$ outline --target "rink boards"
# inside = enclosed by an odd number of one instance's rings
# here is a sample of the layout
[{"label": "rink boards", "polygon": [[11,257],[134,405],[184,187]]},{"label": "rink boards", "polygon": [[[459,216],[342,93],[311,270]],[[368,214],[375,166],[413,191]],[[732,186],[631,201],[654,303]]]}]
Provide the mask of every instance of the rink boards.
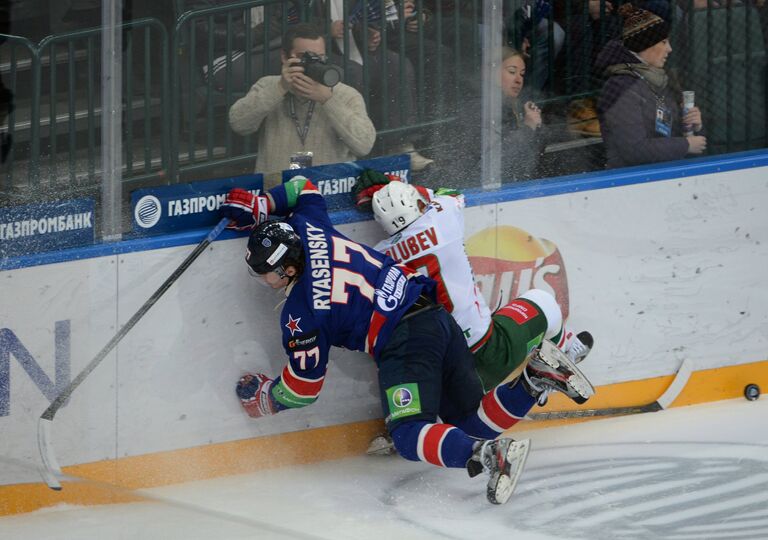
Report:
[{"label": "rink boards", "polygon": [[[660,395],[684,358],[693,360],[697,369],[675,406],[738,397],[748,382],[768,388],[768,291],[764,270],[768,265],[768,158],[758,153],[723,159],[612,174],[603,173],[467,195],[466,224],[467,249],[483,292],[492,307],[534,286],[550,290],[566,308],[572,328],[592,330],[598,344],[583,369],[599,389],[590,408],[648,403]],[[254,421],[243,414],[232,388],[244,371],[261,371],[275,376],[285,362],[275,310],[281,297],[255,284],[243,265],[244,237],[215,241],[76,391],[53,423],[53,443],[66,473],[132,489],[359,454],[381,426],[374,362],[364,354],[334,349],[323,391],[314,406]],[[0,514],[24,512],[60,502],[88,504],[126,500],[132,494],[89,483],[66,482],[63,492],[55,493],[42,486],[34,469],[39,462],[36,440],[37,419],[61,387],[77,374],[179,264],[203,234],[126,243],[103,247],[30,260],[0,272],[0,462]],[[341,230],[354,239],[374,244],[382,234],[373,221],[359,221],[360,214],[342,212],[334,216]],[[568,408],[567,402],[553,398],[548,409]]]}]

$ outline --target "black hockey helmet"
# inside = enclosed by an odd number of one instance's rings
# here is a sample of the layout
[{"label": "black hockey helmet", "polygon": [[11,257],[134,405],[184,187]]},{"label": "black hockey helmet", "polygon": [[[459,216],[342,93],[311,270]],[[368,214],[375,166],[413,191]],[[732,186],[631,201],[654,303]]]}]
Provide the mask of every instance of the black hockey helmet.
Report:
[{"label": "black hockey helmet", "polygon": [[252,230],[248,242],[246,254],[246,262],[253,271],[258,274],[264,274],[274,271],[282,274],[285,267],[289,265],[295,266],[300,272],[303,268],[303,250],[300,237],[289,224],[283,221],[271,220],[260,224]]}]

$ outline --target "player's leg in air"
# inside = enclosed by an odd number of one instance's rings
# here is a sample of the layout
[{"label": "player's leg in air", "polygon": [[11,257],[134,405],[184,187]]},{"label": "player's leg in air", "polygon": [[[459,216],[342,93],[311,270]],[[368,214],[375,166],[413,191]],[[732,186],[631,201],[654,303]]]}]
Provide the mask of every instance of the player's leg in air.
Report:
[{"label": "player's leg in air", "polygon": [[[507,446],[506,439],[495,439],[525,416],[541,397],[550,391],[560,391],[579,404],[583,403],[594,394],[594,388],[572,360],[551,341],[539,339],[539,344],[529,354],[521,375],[511,380],[500,383],[484,395],[476,406],[472,408],[474,396],[466,394],[466,380],[472,376],[466,372],[466,364],[461,362],[449,363],[444,380],[444,394],[448,396],[440,410],[440,417],[447,423],[455,426],[471,437],[487,441],[496,440],[494,444],[484,442],[476,445],[468,469],[471,476],[484,471],[492,472],[494,457]],[[555,315],[546,317],[553,322],[552,328],[544,327],[539,332],[539,336],[555,333],[560,324],[560,318]],[[514,489],[514,482],[502,478],[501,490]],[[548,295],[552,305],[546,308],[558,308],[552,297]],[[540,296],[539,302],[546,306],[547,296]],[[540,306],[529,305],[527,309]],[[489,498],[492,490],[489,483]]]},{"label": "player's leg in air", "polygon": [[[532,290],[514,300],[494,315],[493,335],[474,351],[474,363],[486,387],[491,389],[482,399],[480,407],[473,406],[472,394],[466,394],[465,381],[472,378],[472,374],[455,376],[456,387],[448,390],[454,397],[449,404],[458,399],[465,406],[442,411],[439,416],[449,423],[455,422],[471,436],[492,439],[522,419],[537,402],[543,403],[551,390],[562,392],[578,403],[583,403],[595,390],[576,366],[590,352],[593,342],[589,332],[583,332],[576,336],[564,330],[560,308],[551,294],[541,290]],[[395,445],[390,437],[381,434],[371,442],[367,453],[374,455],[395,453]]]},{"label": "player's leg in air", "polygon": [[[510,438],[494,440],[499,434],[488,431],[489,439],[470,436],[454,424],[437,421],[445,415],[461,418],[476,414],[483,395],[482,385],[476,374],[473,360],[460,329],[451,316],[441,307],[403,321],[396,329],[379,359],[379,380],[388,431],[399,454],[409,460],[427,462],[440,467],[465,468],[471,477],[485,471],[489,476],[487,497],[493,504],[503,504],[511,495],[528,456],[529,440],[516,441]],[[502,431],[511,425],[508,418],[499,420]],[[461,392],[456,392],[454,386],[461,380]],[[445,386],[446,381],[451,381],[450,387]],[[525,403],[529,409],[533,403]]]},{"label": "player's leg in air", "polygon": [[595,343],[590,333],[586,331],[575,334],[564,325],[560,308],[555,299],[550,293],[540,289],[532,289],[511,301],[493,314],[491,327],[486,338],[472,347],[478,372],[486,389],[492,388],[504,380],[508,381],[519,376],[526,361],[532,358],[531,353],[545,340],[552,342],[565,353],[573,364],[581,362],[589,353]]}]

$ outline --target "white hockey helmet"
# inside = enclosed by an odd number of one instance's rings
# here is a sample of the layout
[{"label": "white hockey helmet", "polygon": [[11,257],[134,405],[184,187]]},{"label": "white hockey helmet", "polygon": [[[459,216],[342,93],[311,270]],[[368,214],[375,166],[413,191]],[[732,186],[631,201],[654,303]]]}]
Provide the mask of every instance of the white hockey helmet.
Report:
[{"label": "white hockey helmet", "polygon": [[422,214],[422,210],[419,205],[419,200],[424,205],[428,204],[415,187],[400,181],[392,181],[374,194],[372,198],[372,205],[375,219],[383,228],[391,236],[408,226]]}]

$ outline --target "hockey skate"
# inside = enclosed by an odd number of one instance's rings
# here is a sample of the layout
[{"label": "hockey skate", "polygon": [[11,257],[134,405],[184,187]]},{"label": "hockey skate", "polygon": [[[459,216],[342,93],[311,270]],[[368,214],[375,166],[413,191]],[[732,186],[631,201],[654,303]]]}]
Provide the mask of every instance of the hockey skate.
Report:
[{"label": "hockey skate", "polygon": [[582,331],[577,334],[569,345],[565,352],[571,361],[575,364],[577,364],[584,360],[594,346],[594,339],[590,332],[586,331]]},{"label": "hockey skate", "polygon": [[382,433],[372,439],[366,452],[367,455],[393,455],[397,452],[394,446],[394,442],[388,433]]},{"label": "hockey skate", "polygon": [[525,384],[530,394],[535,397],[540,398],[546,395],[549,390],[555,390],[563,393],[580,405],[585,402],[595,393],[594,387],[570,358],[552,343],[546,340],[542,343],[541,348],[534,352],[529,364],[523,372]]},{"label": "hockey skate", "polygon": [[487,472],[490,476],[487,486],[487,499],[493,504],[504,504],[513,493],[526,461],[530,447],[530,439],[517,441],[510,438],[503,438],[495,440],[489,440],[478,443],[472,455],[467,463],[467,470],[470,477],[474,477],[483,472]]}]

